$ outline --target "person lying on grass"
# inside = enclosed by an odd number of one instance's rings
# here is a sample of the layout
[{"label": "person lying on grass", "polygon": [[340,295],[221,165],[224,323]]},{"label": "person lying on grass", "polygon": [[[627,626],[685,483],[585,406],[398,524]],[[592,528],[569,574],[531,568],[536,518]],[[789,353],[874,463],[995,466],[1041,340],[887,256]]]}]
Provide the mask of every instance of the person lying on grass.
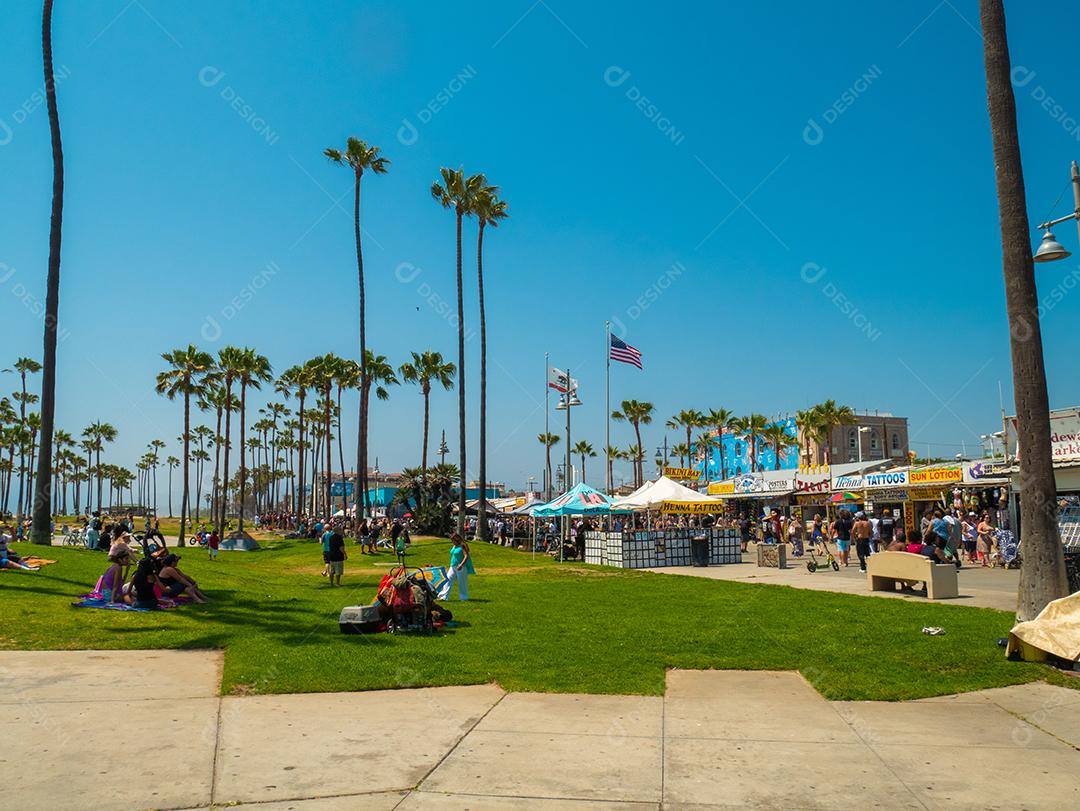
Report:
[{"label": "person lying on grass", "polygon": [[158,573],[158,578],[163,586],[165,596],[173,599],[185,593],[194,603],[206,603],[210,601],[199,589],[195,581],[178,569],[177,564],[181,557],[173,553],[166,556],[161,569]]}]

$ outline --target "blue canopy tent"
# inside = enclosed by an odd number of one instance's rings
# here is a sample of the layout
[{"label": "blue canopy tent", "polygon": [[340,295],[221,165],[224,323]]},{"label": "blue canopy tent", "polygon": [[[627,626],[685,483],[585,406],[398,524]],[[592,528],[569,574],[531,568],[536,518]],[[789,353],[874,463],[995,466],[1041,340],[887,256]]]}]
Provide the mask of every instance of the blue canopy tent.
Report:
[{"label": "blue canopy tent", "polygon": [[579,515],[586,515],[630,512],[630,510],[613,508],[612,502],[606,494],[591,487],[584,483],[579,483],[565,493],[547,503],[534,507],[531,513],[533,517],[549,517]]}]

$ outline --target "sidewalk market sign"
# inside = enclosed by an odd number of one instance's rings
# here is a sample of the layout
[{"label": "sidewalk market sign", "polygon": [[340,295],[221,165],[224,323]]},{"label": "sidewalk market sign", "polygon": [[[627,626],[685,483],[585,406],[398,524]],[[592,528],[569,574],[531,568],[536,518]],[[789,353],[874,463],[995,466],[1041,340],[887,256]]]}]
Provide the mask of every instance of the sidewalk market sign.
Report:
[{"label": "sidewalk market sign", "polygon": [[661,513],[673,514],[688,514],[692,515],[703,514],[718,514],[723,512],[725,508],[724,502],[693,502],[663,501],[661,504]]},{"label": "sidewalk market sign", "polygon": [[697,469],[690,468],[663,467],[663,475],[668,478],[676,480],[683,480],[696,481],[700,478],[702,471]]},{"label": "sidewalk market sign", "polygon": [[[1070,408],[1049,411],[1052,457],[1054,462],[1076,460],[1080,460],[1080,409]],[[1012,416],[1007,419],[1009,444],[1015,458],[1019,460],[1019,451],[1017,435],[1017,418]]]}]

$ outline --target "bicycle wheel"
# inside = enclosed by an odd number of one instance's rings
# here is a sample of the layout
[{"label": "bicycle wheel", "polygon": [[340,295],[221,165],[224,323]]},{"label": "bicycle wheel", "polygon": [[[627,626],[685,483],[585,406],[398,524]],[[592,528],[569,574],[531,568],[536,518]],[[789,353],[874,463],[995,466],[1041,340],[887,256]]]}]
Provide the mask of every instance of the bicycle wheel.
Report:
[{"label": "bicycle wheel", "polygon": [[807,561],[806,566],[807,570],[811,573],[816,572],[817,568],[817,564],[813,561]]}]

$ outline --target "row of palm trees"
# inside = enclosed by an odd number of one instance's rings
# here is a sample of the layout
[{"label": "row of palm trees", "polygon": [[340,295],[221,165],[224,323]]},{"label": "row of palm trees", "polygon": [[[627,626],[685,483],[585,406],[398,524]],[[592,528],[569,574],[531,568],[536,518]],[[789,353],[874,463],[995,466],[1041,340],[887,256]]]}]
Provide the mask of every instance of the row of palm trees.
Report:
[{"label": "row of palm trees", "polygon": [[[329,353],[285,369],[275,380],[269,360],[251,348],[223,347],[215,357],[191,345],[161,355],[169,366],[157,376],[156,390],[167,398],[183,400],[182,463],[180,542],[184,542],[189,516],[200,522],[204,473],[212,468],[211,491],[208,496],[212,522],[219,532],[225,531],[227,507],[236,503],[239,531],[243,531],[249,496],[256,510],[285,505],[296,512],[324,513],[333,509],[334,441],[336,437],[338,471],[344,484],[346,471],[341,425],[343,392],[359,390],[364,431],[372,393],[379,400],[388,400],[391,388],[403,381],[417,385],[424,400],[421,470],[427,470],[431,391],[436,386],[452,390],[456,366],[436,351],[412,352],[410,360],[395,368],[385,356],[366,349],[364,364]],[[283,402],[269,402],[259,409],[260,418],[248,426],[248,393],[270,383],[283,400],[296,396],[295,412]],[[370,509],[364,470],[358,470],[354,504],[360,513]],[[192,404],[201,412],[214,415],[214,427],[192,424]],[[238,414],[237,471],[232,479],[233,415]],[[191,498],[190,461],[195,463],[195,495]],[[341,494],[341,509],[349,507],[344,485]],[[310,488],[310,502],[304,498]]]},{"label": "row of palm trees", "polygon": [[[730,473],[753,472],[765,470],[760,458],[763,451],[771,449],[774,453],[774,470],[780,470],[785,452],[798,446],[800,438],[804,444],[807,464],[812,461],[812,442],[823,449],[825,464],[831,464],[831,436],[834,428],[856,422],[854,410],[831,399],[797,413],[795,423],[799,437],[792,436],[785,422],[771,421],[765,416],[755,413],[739,417],[723,407],[704,412],[694,409],[681,410],[665,422],[666,428],[685,431],[685,441],[673,445],[671,452],[684,467],[696,460],[707,460],[715,447],[719,452],[720,478],[727,478]],[[634,429],[635,443],[624,449],[614,446],[605,449],[609,481],[613,481],[613,462],[621,460],[631,461],[633,468],[633,483],[636,488],[644,483],[644,467],[645,453],[640,428],[652,424],[655,408],[651,402],[625,399],[611,415],[613,420],[629,424]],[[729,471],[723,439],[725,434],[746,441],[750,467],[745,471],[737,467]],[[547,478],[551,482],[551,450],[561,439],[556,433],[538,434],[538,441],[545,447]],[[596,456],[590,443],[581,440],[572,449],[572,453],[580,456],[584,481],[585,458]],[[698,429],[705,429],[695,440],[692,433]]]}]

